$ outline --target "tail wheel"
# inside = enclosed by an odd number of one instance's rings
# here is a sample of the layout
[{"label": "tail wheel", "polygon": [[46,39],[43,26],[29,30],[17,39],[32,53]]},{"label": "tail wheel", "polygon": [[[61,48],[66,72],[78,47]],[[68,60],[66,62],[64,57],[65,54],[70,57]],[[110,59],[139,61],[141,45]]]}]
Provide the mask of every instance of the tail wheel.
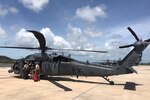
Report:
[{"label": "tail wheel", "polygon": [[112,81],[109,82],[110,85],[114,85],[114,82]]}]

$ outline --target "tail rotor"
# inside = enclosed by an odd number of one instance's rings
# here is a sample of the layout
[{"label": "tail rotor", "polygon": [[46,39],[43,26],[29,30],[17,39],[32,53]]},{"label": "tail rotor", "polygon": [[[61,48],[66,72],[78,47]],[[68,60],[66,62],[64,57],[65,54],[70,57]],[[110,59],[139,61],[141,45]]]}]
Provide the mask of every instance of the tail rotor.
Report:
[{"label": "tail rotor", "polygon": [[118,48],[125,48],[132,47],[132,46],[136,48],[143,48],[148,47],[146,46],[150,44],[150,39],[144,40],[144,41],[141,39],[139,39],[135,32],[129,27],[127,29],[129,30],[136,40],[137,41],[132,44],[121,46]]}]

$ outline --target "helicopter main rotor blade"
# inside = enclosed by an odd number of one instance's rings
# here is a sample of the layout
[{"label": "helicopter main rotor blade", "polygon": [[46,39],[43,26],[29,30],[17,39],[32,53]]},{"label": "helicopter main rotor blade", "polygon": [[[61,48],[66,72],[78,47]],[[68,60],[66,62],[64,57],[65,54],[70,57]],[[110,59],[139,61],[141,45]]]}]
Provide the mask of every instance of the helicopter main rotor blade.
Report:
[{"label": "helicopter main rotor blade", "polygon": [[71,49],[59,49],[51,48],[47,48],[47,50],[61,50],[74,51],[79,51],[88,52],[92,52],[103,53],[107,53],[109,51],[103,51],[91,50],[83,50]]},{"label": "helicopter main rotor blade", "polygon": [[33,47],[19,47],[7,46],[0,46],[0,48],[6,48],[19,49],[41,49],[36,47],[35,48]]},{"label": "helicopter main rotor blade", "polygon": [[139,39],[135,32],[129,27],[127,29],[130,31],[137,41],[139,41]]},{"label": "helicopter main rotor blade", "polygon": [[41,49],[45,49],[46,47],[46,42],[45,38],[42,33],[38,32],[39,31],[27,30],[29,32],[33,33],[36,38],[38,41]]}]

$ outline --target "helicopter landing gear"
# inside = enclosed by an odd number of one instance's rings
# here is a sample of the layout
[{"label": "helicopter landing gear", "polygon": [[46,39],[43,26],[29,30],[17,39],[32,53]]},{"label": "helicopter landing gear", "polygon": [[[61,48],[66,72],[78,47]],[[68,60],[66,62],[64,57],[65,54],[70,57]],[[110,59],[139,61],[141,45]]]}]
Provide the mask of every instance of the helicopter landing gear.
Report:
[{"label": "helicopter landing gear", "polygon": [[114,85],[114,81],[110,81],[108,78],[108,76],[104,76],[103,78],[107,81],[108,81],[110,85]]}]

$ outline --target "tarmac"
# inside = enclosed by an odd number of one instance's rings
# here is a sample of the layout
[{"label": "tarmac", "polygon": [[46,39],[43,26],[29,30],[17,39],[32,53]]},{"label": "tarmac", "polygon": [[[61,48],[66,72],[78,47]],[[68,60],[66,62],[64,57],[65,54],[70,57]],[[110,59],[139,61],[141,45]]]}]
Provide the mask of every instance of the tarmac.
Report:
[{"label": "tarmac", "polygon": [[[132,74],[115,76],[108,77],[115,82],[115,85],[109,85],[107,81],[100,77],[79,77],[77,80],[76,76],[54,76],[48,78],[50,79],[46,80],[41,80],[37,82],[35,82],[31,79],[29,79],[25,80],[20,78],[16,75],[12,73],[8,73],[8,67],[0,67],[0,100],[130,100],[150,100],[150,66],[136,66],[135,69],[137,70],[138,74]],[[131,82],[135,83],[135,86],[136,90],[128,90],[124,89],[126,82]]]}]

